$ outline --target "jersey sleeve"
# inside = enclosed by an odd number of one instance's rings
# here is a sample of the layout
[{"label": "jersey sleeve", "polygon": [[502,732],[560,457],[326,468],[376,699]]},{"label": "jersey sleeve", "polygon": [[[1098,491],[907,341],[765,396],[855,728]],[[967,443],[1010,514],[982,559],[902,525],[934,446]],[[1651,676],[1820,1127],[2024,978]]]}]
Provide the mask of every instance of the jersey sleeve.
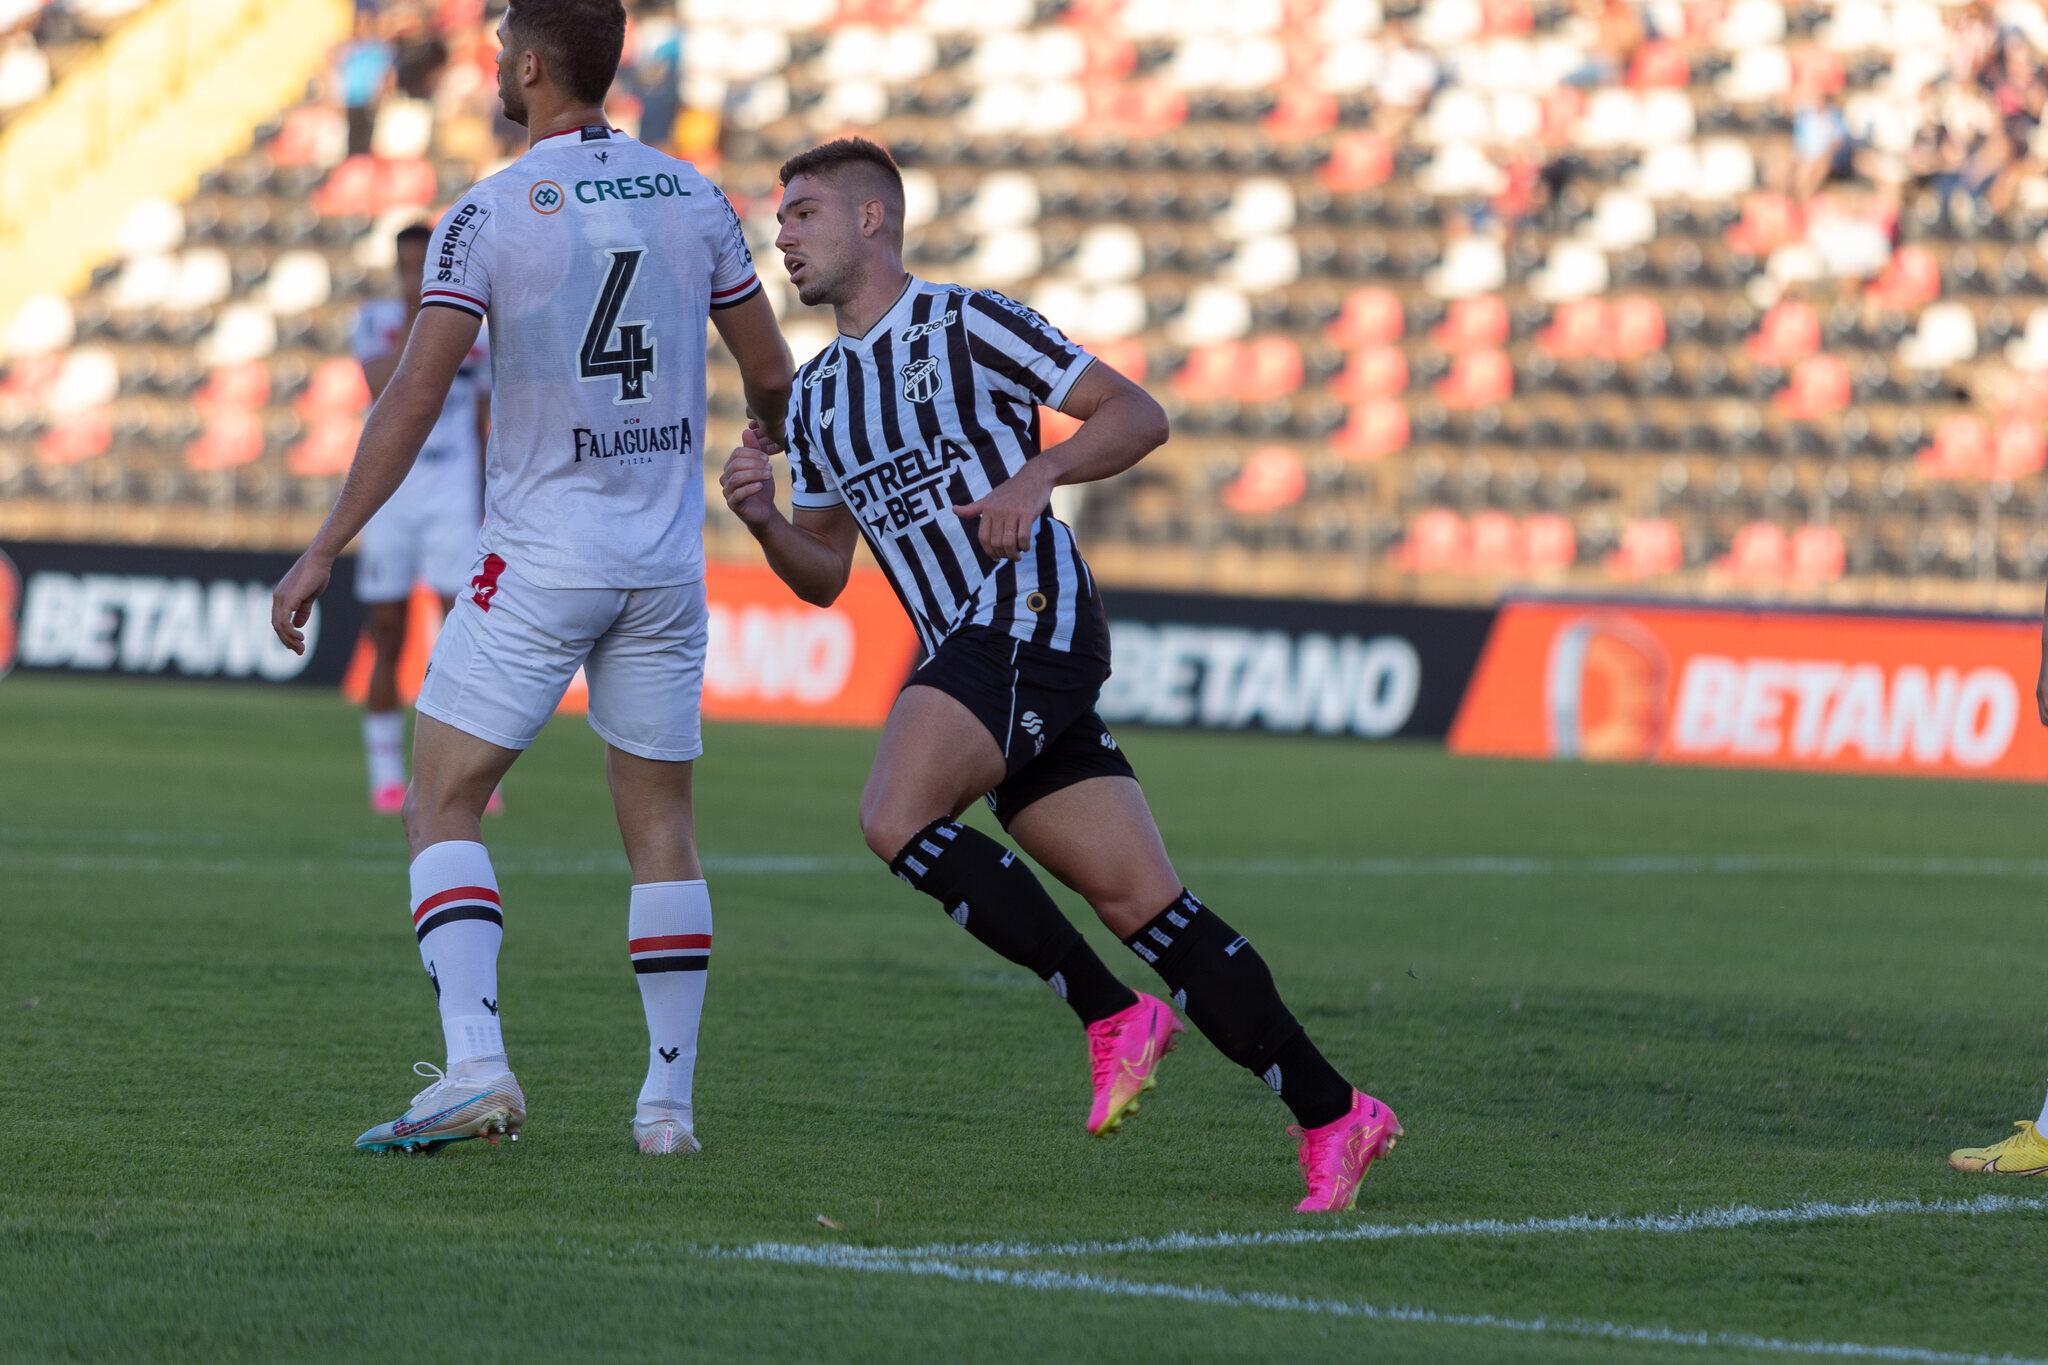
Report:
[{"label": "jersey sleeve", "polygon": [[350,343],[351,353],[358,364],[366,365],[389,355],[393,349],[387,336],[390,330],[387,311],[372,302],[359,309],[352,325]]},{"label": "jersey sleeve", "polygon": [[714,310],[735,306],[759,292],[761,287],[740,218],[722,191],[715,186],[709,187],[720,211],[713,233],[710,307]]},{"label": "jersey sleeve", "polygon": [[825,509],[842,504],[844,499],[808,436],[809,405],[805,397],[804,376],[800,371],[787,408],[784,444],[792,475],[792,503],[796,508]]},{"label": "jersey sleeve", "polygon": [[1075,383],[1094,361],[1094,356],[1068,338],[1034,310],[990,289],[969,293],[963,309],[972,359],[992,377],[993,386],[1031,404],[1060,408]]},{"label": "jersey sleeve", "polygon": [[482,318],[489,312],[493,266],[493,209],[488,199],[473,188],[442,217],[431,236],[422,281],[420,305],[454,307]]}]

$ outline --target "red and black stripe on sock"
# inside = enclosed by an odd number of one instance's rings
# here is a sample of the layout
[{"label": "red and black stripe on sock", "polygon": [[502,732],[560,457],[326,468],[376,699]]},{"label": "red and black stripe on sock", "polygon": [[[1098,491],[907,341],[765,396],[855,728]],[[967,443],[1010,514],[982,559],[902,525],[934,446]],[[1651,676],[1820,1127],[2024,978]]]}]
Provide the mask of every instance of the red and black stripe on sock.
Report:
[{"label": "red and black stripe on sock", "polygon": [[1350,1110],[1353,1087],[1321,1054],[1282,1000],[1267,965],[1248,941],[1184,888],[1181,896],[1124,943],[1163,978],[1176,1004],[1219,1051],[1273,1088],[1303,1127],[1319,1127],[1338,1119]]},{"label": "red and black stripe on sock", "polygon": [[927,824],[892,860],[889,869],[913,888],[933,898],[973,937],[1006,959],[1032,971],[1053,988],[1085,1024],[1092,1024],[1136,1003],[1136,994],[1113,974],[1072,925],[1018,855],[982,833],[950,819]]}]

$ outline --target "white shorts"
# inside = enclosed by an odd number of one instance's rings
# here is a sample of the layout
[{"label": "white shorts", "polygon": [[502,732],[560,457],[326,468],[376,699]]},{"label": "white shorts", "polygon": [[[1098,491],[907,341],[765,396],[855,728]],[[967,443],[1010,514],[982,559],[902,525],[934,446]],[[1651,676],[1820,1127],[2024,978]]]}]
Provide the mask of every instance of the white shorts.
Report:
[{"label": "white shorts", "polygon": [[529,746],[556,708],[579,667],[587,672],[590,726],[608,743],[632,755],[656,761],[689,761],[701,756],[700,700],[709,631],[704,583],[640,589],[543,589],[531,585],[496,555],[482,555],[438,638],[415,706],[418,711],[500,747],[521,750]]},{"label": "white shorts", "polygon": [[416,582],[423,582],[443,598],[456,595],[466,587],[478,557],[479,516],[473,508],[466,512],[421,501],[409,504],[391,503],[380,509],[360,533],[355,588],[358,599],[371,604],[405,600]]}]

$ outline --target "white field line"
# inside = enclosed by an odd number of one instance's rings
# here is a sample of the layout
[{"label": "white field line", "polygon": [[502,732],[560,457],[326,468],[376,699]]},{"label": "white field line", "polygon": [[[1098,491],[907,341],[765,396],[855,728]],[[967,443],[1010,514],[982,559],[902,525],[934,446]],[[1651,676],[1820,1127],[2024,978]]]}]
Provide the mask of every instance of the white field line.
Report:
[{"label": "white field line", "polygon": [[1791,1355],[1916,1362],[1926,1365],[2045,1365],[2019,1358],[1901,1346],[1815,1340],[1787,1340],[1742,1333],[1698,1331],[1580,1319],[1522,1318],[1302,1297],[1259,1291],[1236,1291],[1205,1286],[1141,1282],[1081,1273],[957,1264],[946,1260],[881,1258],[850,1248],[761,1245],[739,1248],[713,1248],[699,1254],[728,1261],[804,1266],[861,1273],[880,1273],[998,1286],[1039,1293],[1081,1293],[1115,1297],[1163,1300],[1203,1306],[1288,1312],[1390,1324],[1487,1330],[1537,1336],[1558,1336],[1649,1345],[1732,1349]]},{"label": "white field line", "polygon": [[1811,1202],[1776,1208],[1739,1205],[1716,1209],[1615,1216],[1585,1214],[1518,1220],[1487,1219],[1406,1223],[1356,1223],[1261,1232],[1177,1233],[1134,1239],[1048,1243],[992,1242],[861,1248],[862,1254],[874,1259],[920,1259],[981,1260],[1069,1258],[1148,1254],[1249,1247],[1283,1247],[1429,1238],[1510,1238],[1526,1236],[1613,1233],[1677,1234],[1767,1226],[1794,1226],[1831,1221],[1906,1216],[1976,1216],[2010,1213],[2048,1213],[2048,1200],[1989,1194],[1969,1199],[1875,1200],[1850,1203]]},{"label": "white field line", "polygon": [[[1190,858],[1180,864],[1191,872],[1271,877],[1328,876],[1411,878],[1586,876],[1908,876],[2004,878],[2048,878],[2048,858],[1903,855],[1852,857],[1758,854],[1704,855],[1363,857],[1357,858]],[[150,830],[92,831],[0,826],[0,867],[71,872],[187,873],[207,876],[264,873],[302,875],[327,870],[404,865],[400,840],[332,845],[293,857],[238,852],[253,847],[215,832]],[[584,875],[623,872],[627,864],[619,852],[520,846],[515,842],[492,849],[500,870],[531,875]],[[864,856],[739,855],[710,852],[705,865],[716,875],[837,875],[879,866]]]}]

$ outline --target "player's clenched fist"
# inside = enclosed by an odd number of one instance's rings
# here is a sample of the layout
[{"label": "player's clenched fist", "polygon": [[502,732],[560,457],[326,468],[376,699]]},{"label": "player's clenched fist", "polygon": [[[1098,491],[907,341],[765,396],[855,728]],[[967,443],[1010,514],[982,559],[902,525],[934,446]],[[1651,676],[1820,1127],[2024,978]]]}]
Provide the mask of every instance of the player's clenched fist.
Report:
[{"label": "player's clenched fist", "polygon": [[721,489],[728,507],[748,526],[766,525],[776,514],[774,494],[773,457],[763,446],[763,439],[750,429],[742,434],[742,445],[732,451],[720,476]]},{"label": "player's clenched fist", "polygon": [[308,621],[313,603],[327,587],[333,562],[309,549],[295,563],[273,591],[272,626],[280,641],[297,654],[305,654],[305,639],[302,628]]}]

